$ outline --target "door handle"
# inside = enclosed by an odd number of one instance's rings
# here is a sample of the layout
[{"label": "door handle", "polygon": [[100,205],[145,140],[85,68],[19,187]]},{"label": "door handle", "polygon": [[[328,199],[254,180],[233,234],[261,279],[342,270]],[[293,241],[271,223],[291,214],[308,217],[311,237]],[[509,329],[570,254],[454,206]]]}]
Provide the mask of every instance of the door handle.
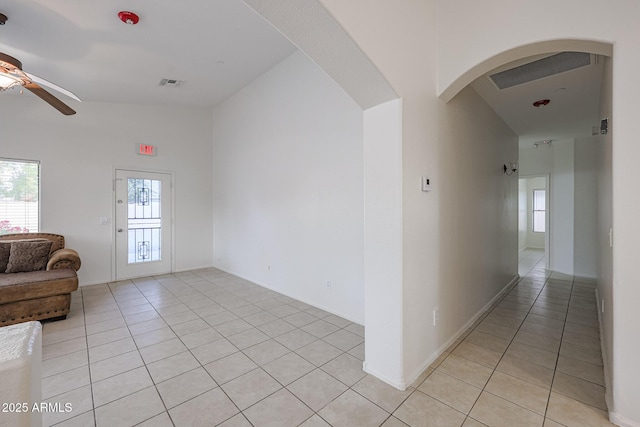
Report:
[{"label": "door handle", "polygon": [[119,232],[123,232],[123,230],[124,229],[120,228],[116,230]]}]

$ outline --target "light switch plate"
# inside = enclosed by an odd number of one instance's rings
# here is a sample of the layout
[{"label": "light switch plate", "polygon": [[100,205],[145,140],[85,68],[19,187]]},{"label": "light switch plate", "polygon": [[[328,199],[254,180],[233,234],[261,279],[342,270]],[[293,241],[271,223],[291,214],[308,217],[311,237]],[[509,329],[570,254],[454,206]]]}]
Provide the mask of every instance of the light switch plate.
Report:
[{"label": "light switch plate", "polygon": [[424,176],[422,176],[421,179],[421,191],[425,192],[429,192],[431,189],[431,183],[429,178]]}]

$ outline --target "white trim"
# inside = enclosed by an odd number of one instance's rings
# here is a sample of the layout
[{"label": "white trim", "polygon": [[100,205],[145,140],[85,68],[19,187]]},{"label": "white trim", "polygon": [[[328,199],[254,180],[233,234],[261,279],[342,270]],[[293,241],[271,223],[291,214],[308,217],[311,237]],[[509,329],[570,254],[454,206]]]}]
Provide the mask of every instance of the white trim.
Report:
[{"label": "white trim", "polygon": [[368,368],[366,361],[363,361],[363,371],[375,377],[397,389],[401,391],[405,391],[407,387],[405,382],[397,382],[375,371]]},{"label": "white trim", "polygon": [[[404,383],[412,384],[438,357],[439,357],[461,336],[465,333],[467,329],[473,325],[483,314],[493,307],[495,303],[499,301],[513,286],[518,283],[521,277],[517,274],[516,274],[499,293],[486,304],[447,341],[429,358],[421,364],[421,366],[409,376],[406,377],[411,380]],[[393,383],[383,380],[388,383],[393,385]],[[400,390],[404,390],[404,388],[399,388]]]},{"label": "white trim", "polygon": [[622,427],[640,427],[640,423],[628,419],[621,415],[617,414],[614,412],[610,412],[609,415],[609,420],[616,425]]},{"label": "white trim", "polygon": [[[603,366],[605,393],[605,402],[608,409],[613,408],[613,399],[612,390],[610,386],[609,367],[608,358],[606,348],[606,343],[604,337],[604,332],[603,323],[601,315],[602,311],[601,301],[597,287],[595,289],[596,304],[597,306],[597,312],[599,327],[599,332],[601,351],[603,362]],[[609,411],[609,418],[611,419],[615,416],[613,412]]]},{"label": "white trim", "polygon": [[215,266],[212,267],[217,269],[240,278],[246,280],[263,287],[309,305],[345,319],[362,326],[364,326],[364,321],[360,319],[355,319],[351,316],[339,313],[325,307],[314,302],[310,302],[309,300],[301,298],[295,295],[288,293],[262,282],[249,277],[244,276],[223,268]]},{"label": "white trim", "polygon": [[[171,260],[170,271],[162,274],[168,274],[176,271],[176,261],[175,246],[176,238],[175,227],[176,199],[175,195],[176,181],[176,175],[175,171],[160,169],[144,169],[133,166],[112,166],[112,199],[111,226],[111,281],[116,281],[116,265],[117,261],[116,256],[116,229],[115,225],[116,219],[116,191],[115,187],[116,173],[119,170],[124,170],[140,172],[144,173],[163,174],[170,176],[170,196],[171,200],[170,212],[171,222],[170,226],[171,238],[170,252],[171,256]],[[139,276],[142,277],[149,277],[147,276]],[[126,278],[126,280],[131,278]]]}]

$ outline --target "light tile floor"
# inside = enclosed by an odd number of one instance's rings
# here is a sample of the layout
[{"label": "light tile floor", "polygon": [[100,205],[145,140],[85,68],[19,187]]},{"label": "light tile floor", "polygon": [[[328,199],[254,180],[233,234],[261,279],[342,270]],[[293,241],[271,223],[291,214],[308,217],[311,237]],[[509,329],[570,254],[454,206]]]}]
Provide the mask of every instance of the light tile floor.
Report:
[{"label": "light tile floor", "polygon": [[45,425],[70,426],[280,426],[465,426],[607,426],[603,375],[593,284],[567,277],[546,278],[543,267],[534,267],[511,291],[468,330],[406,391],[399,391],[361,371],[364,354],[364,327],[220,271],[209,269],[85,287],[73,294],[71,315],[65,320],[43,324],[43,397],[47,402],[72,403],[73,412],[44,414]]},{"label": "light tile floor", "polygon": [[535,266],[541,267],[540,262],[544,262],[543,260],[545,253],[545,249],[531,248],[525,248],[520,250],[518,254],[518,272],[521,277],[525,277]]}]

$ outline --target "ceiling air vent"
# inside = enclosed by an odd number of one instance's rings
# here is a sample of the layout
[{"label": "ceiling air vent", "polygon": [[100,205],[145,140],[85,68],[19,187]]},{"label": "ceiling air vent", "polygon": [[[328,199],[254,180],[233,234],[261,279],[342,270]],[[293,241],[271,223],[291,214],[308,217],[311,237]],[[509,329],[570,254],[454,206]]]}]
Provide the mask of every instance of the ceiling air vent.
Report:
[{"label": "ceiling air vent", "polygon": [[185,81],[183,80],[167,79],[163,79],[159,82],[159,86],[172,87],[179,87],[185,83]]},{"label": "ceiling air vent", "polygon": [[504,89],[519,85],[553,75],[583,67],[591,64],[591,54],[582,52],[563,52],[542,59],[491,75],[490,78],[499,89]]}]

